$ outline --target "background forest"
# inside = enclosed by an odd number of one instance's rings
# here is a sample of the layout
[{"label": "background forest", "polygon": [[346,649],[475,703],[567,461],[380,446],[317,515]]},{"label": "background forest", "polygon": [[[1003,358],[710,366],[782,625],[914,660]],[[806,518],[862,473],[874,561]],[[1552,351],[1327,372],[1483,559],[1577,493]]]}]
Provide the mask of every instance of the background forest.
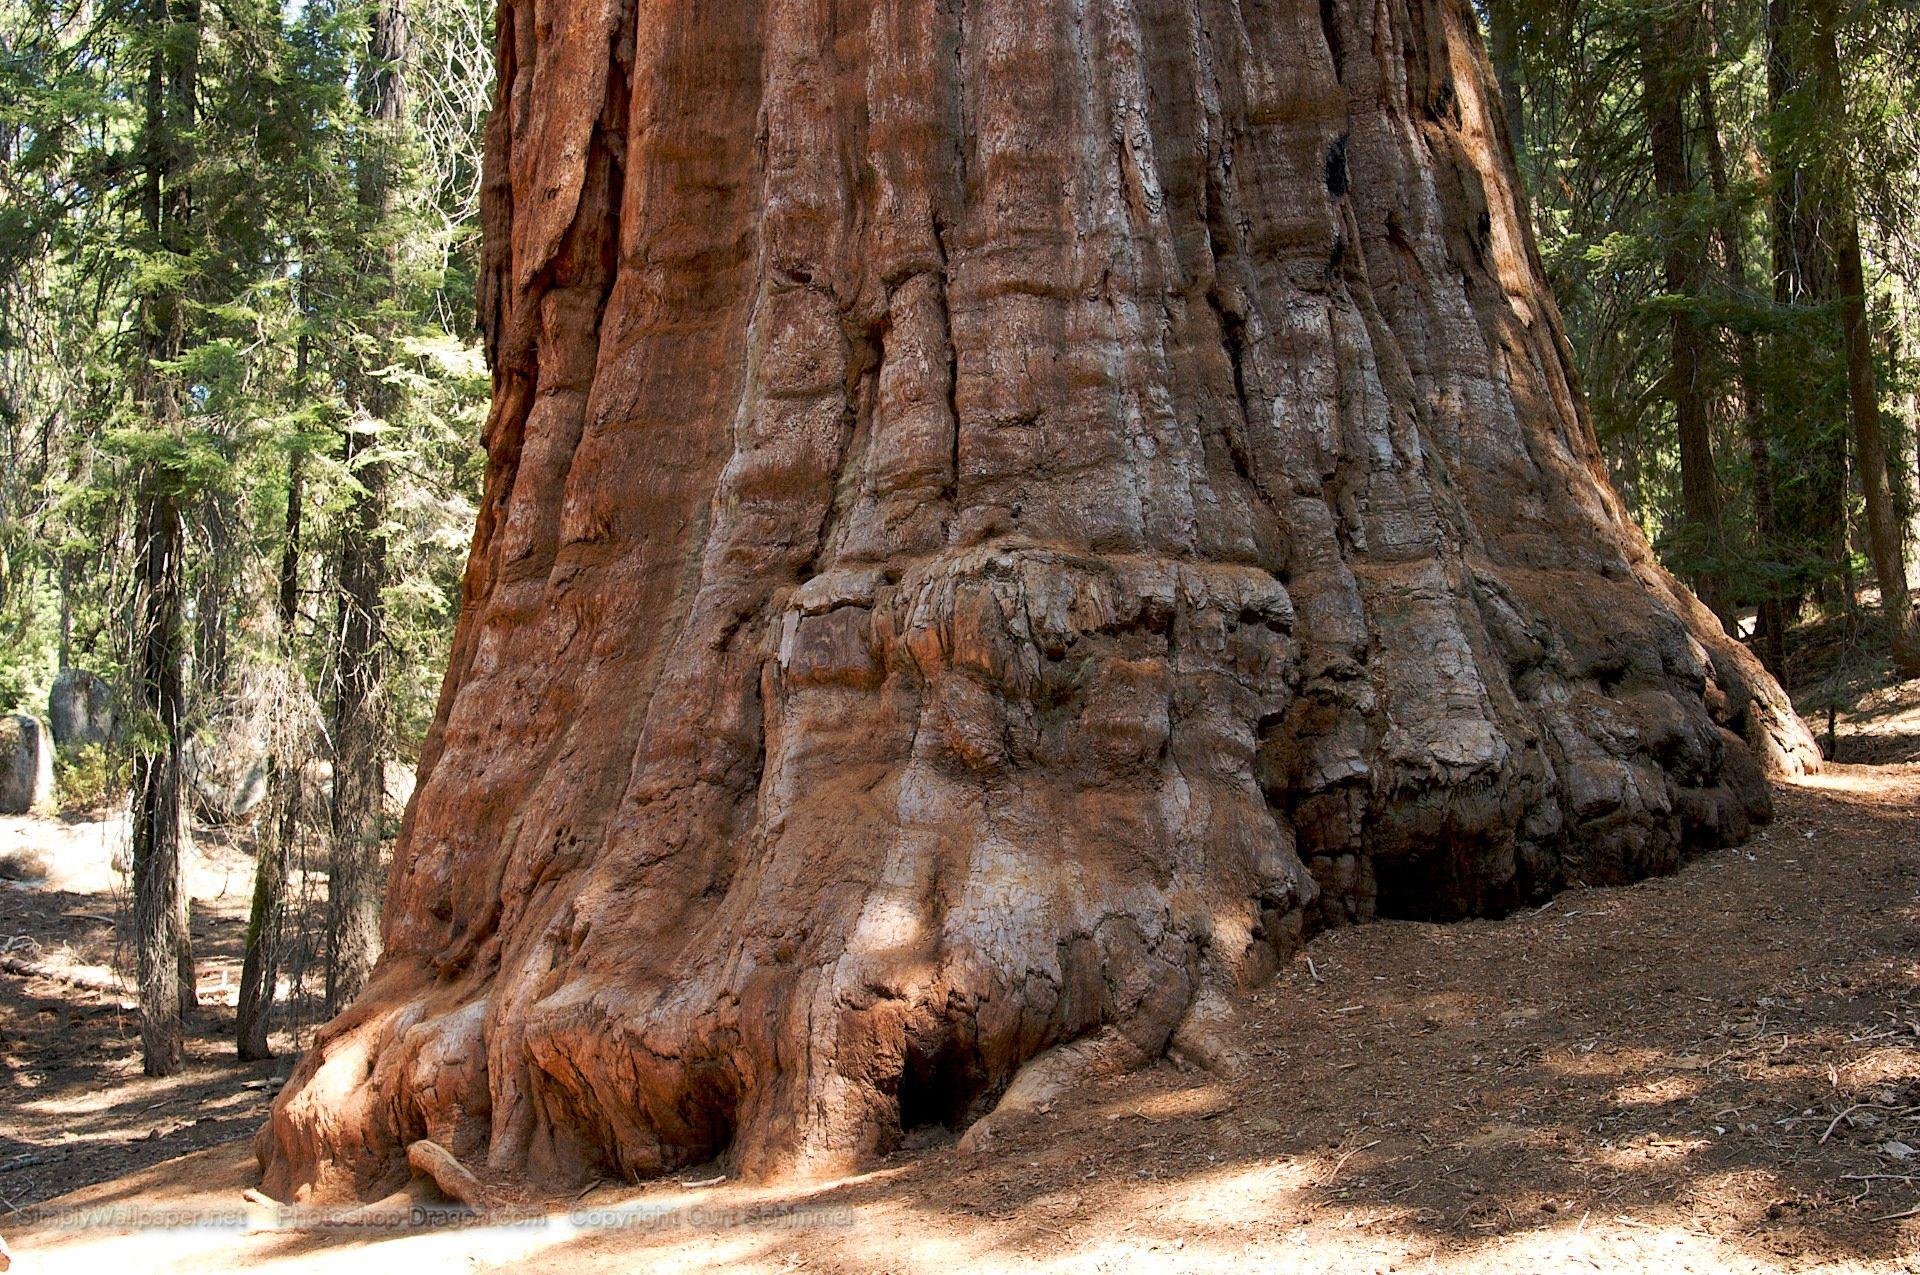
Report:
[{"label": "background forest", "polygon": [[[439,691],[484,460],[478,440],[489,393],[475,328],[481,128],[491,94],[491,8],[482,0],[419,7],[402,0],[0,0],[0,706],[45,717],[55,687],[113,703],[114,728],[60,751],[62,804],[132,806],[135,919],[149,1070],[178,1059],[178,1028],[158,1006],[192,992],[167,973],[187,942],[176,878],[188,818],[250,828],[259,864],[238,1025],[242,1052],[264,1053],[272,992],[287,973],[312,971],[331,1007],[357,990],[377,944],[379,857]],[[1774,670],[1793,681],[1797,625],[1831,620],[1866,654],[1920,675],[1910,584],[1920,526],[1920,243],[1920,5],[1888,0],[1501,0],[1480,5],[1538,235],[1614,480],[1664,558]],[[326,903],[287,906],[311,867]]]}]

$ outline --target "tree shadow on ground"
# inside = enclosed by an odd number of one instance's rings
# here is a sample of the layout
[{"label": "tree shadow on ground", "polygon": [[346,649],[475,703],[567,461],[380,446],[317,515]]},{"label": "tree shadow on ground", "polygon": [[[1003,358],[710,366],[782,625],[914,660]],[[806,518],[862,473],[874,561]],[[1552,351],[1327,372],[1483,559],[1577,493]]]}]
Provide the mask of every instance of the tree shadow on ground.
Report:
[{"label": "tree shadow on ground", "polygon": [[[232,995],[242,958],[252,862],[239,835],[199,831],[206,882],[191,911],[195,956],[203,1002],[186,1017],[186,1063],[176,1076],[157,1079],[140,1075],[139,1017],[129,991],[107,992],[56,979],[0,974],[0,1226],[12,1211],[84,1185],[125,1174],[194,1150],[253,1134],[291,1062],[295,1041],[284,1027],[317,1020],[320,1008],[314,996],[282,998],[275,1043],[280,1059],[243,1063],[235,1057]],[[54,969],[129,980],[131,954],[122,940],[125,894],[107,883],[98,889],[61,889],[16,885],[0,888],[0,939],[14,943],[14,953]],[[295,927],[318,933],[317,915],[298,919]],[[114,879],[102,866],[88,879]]]},{"label": "tree shadow on ground", "polygon": [[[1920,868],[1920,770],[1843,769],[1781,793],[1782,819],[1752,844],[1699,860],[1677,876],[1616,890],[1575,891],[1513,918],[1448,926],[1395,922],[1324,934],[1246,1008],[1251,1058],[1243,1076],[1225,1080],[1168,1065],[1083,1090],[1006,1131],[987,1154],[964,1156],[951,1142],[896,1156],[869,1176],[821,1190],[656,1184],[600,1189],[576,1207],[637,1209],[625,1220],[552,1213],[545,1227],[493,1232],[482,1252],[536,1255],[542,1266],[619,1269],[705,1265],[921,1270],[1053,1262],[1065,1266],[1298,1264],[1302,1269],[1549,1269],[1571,1264],[1777,1269],[1832,1260],[1885,1265],[1912,1251],[1920,1194]],[[368,1236],[275,1234],[249,1241],[249,1261],[358,1248]],[[404,1233],[380,1251],[409,1253],[418,1233]]]}]

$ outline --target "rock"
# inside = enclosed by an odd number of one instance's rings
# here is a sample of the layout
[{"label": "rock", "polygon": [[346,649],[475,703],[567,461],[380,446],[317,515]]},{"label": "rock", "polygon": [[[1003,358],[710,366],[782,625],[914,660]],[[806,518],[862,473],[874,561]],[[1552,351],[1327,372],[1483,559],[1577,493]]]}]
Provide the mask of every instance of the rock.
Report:
[{"label": "rock", "polygon": [[51,734],[36,718],[22,714],[13,714],[0,718],[0,814],[23,814],[50,809],[54,795],[53,751]]},{"label": "rock", "polygon": [[52,863],[44,851],[28,848],[0,852],[0,880],[19,882],[42,881],[51,875]]},{"label": "rock", "polygon": [[416,787],[416,767],[409,763],[391,758],[383,764],[383,784],[382,817],[396,827],[413,795]]},{"label": "rock", "polygon": [[56,747],[64,751],[90,746],[104,746],[112,740],[117,725],[112,689],[106,681],[88,670],[67,667],[56,676],[48,695],[48,719]]},{"label": "rock", "polygon": [[333,781],[333,766],[330,760],[322,757],[314,757],[304,762],[300,771],[300,799],[304,811],[314,818],[323,818],[330,807]]},{"label": "rock", "polygon": [[198,736],[188,739],[183,754],[193,814],[210,824],[242,823],[253,815],[267,797],[267,769],[263,743],[243,733],[230,733],[210,743]]}]

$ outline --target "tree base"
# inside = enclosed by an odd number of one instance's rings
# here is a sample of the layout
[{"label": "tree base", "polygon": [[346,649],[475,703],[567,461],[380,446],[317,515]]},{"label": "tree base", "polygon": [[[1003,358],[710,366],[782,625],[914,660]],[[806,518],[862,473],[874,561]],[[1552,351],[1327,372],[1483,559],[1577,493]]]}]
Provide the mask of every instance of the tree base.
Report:
[{"label": "tree base", "polygon": [[502,92],[489,131],[484,298],[495,377],[489,476],[448,683],[394,866],[374,981],[306,1056],[257,1143],[270,1190],[284,1198],[376,1194],[406,1175],[405,1147],[427,1138],[494,1181],[642,1177],[722,1155],[741,1174],[847,1172],[922,1125],[971,1126],[1008,1093],[1018,1107],[1089,1067],[1126,1066],[1168,1050],[1231,1066],[1233,997],[1271,972],[1311,927],[1377,917],[1497,914],[1576,880],[1597,885],[1673,869],[1689,851],[1738,839],[1769,807],[1762,769],[1813,765],[1815,750],[1775,683],[1653,559],[1606,480],[1500,139],[1473,10],[1461,0],[1368,4],[903,0],[887,4],[565,6],[566,21],[518,0],[501,8]]},{"label": "tree base", "polygon": [[[406,1175],[406,1146],[428,1138],[473,1161],[559,1189],[597,1177],[644,1177],[724,1155],[740,1174],[840,1175],[885,1152],[915,1126],[968,1127],[1007,1093],[1058,1087],[1063,1066],[1121,1066],[1160,1055],[1184,1028],[1204,1061],[1232,1053],[1223,1007],[1290,954],[1308,928],[1387,916],[1441,918],[1500,913],[1573,882],[1597,886],[1673,870],[1689,852],[1740,840],[1770,809],[1758,755],[1789,765],[1809,755],[1771,685],[1733,643],[1705,647],[1638,582],[1582,586],[1582,603],[1614,618],[1586,648],[1489,572],[1434,566],[1378,586],[1368,605],[1383,637],[1363,663],[1314,669],[1296,644],[1294,605],[1281,583],[1253,569],[999,546],[931,559],[890,586],[873,574],[820,577],[797,592],[762,680],[766,748],[754,792],[784,815],[754,824],[741,857],[649,854],[639,822],[620,829],[541,926],[489,931],[483,951],[385,963],[369,992],[308,1053],[257,1143],[270,1192],[283,1197],[377,1196]],[[1387,694],[1450,672],[1453,693]],[[1476,677],[1484,663],[1510,675],[1510,698]]]}]

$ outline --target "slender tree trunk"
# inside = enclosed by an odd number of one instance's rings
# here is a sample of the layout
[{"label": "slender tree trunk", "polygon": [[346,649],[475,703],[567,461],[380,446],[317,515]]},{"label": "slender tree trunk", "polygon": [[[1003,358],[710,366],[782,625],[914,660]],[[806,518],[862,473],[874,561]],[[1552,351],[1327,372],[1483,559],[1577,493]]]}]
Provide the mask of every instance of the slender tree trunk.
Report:
[{"label": "slender tree trunk", "polygon": [[[1688,159],[1684,100],[1692,78],[1688,70],[1697,31],[1698,11],[1689,4],[1643,31],[1643,92],[1655,186],[1663,207],[1663,266],[1665,290],[1679,307],[1695,303],[1701,291],[1705,250],[1686,205],[1695,192]],[[1696,592],[1718,615],[1725,604],[1717,565],[1723,554],[1722,500],[1712,444],[1711,421],[1705,382],[1706,340],[1696,320],[1684,308],[1676,308],[1669,317],[1670,355],[1668,390],[1675,407],[1681,474],[1685,539],[1687,554],[1708,563],[1691,571]]]},{"label": "slender tree trunk", "polygon": [[[236,1038],[239,1056],[244,1059],[270,1058],[269,1021],[283,945],[286,886],[298,827],[300,778],[289,743],[297,727],[276,714],[267,761],[267,802],[259,848],[237,1003]],[[293,678],[293,636],[298,616],[298,592],[304,499],[305,452],[296,451],[290,460],[276,608],[278,646],[284,677]],[[303,333],[298,344],[295,385],[304,388],[310,338]]]},{"label": "slender tree trunk", "polygon": [[[144,1066],[147,1075],[172,1075],[183,1059],[183,1013],[194,1004],[195,992],[183,863],[189,850],[183,791],[184,652],[182,555],[184,546],[178,475],[160,460],[147,466],[137,498],[138,591],[136,603],[135,688],[144,721],[138,723],[132,773],[133,920]],[[156,45],[149,62],[144,104],[142,220],[152,247],[184,260],[192,205],[186,174],[198,74],[199,0],[149,0],[148,17]],[[184,302],[175,285],[165,284],[142,299],[142,355],[138,396],[156,432],[177,437],[184,426],[178,377],[163,365],[182,352],[185,327]]]},{"label": "slender tree trunk", "polygon": [[[1786,119],[1791,101],[1803,91],[1804,72],[1802,42],[1804,0],[1769,0],[1767,12],[1770,180],[1773,292],[1776,305],[1783,311],[1807,311],[1832,297],[1831,269],[1817,220],[1818,202],[1812,194],[1812,176]],[[1814,446],[1803,445],[1798,458],[1804,491],[1797,501],[1795,520],[1801,544],[1811,545],[1829,566],[1817,586],[1817,596],[1826,605],[1850,609],[1852,597],[1849,536],[1847,431],[1844,420],[1830,421],[1826,402],[1798,396],[1793,402],[1777,405],[1776,416],[1785,411],[1801,417],[1801,430],[1814,432]],[[1799,613],[1803,596],[1790,599],[1785,609],[1789,618]],[[1788,361],[1807,357],[1801,349],[1789,349]]]},{"label": "slender tree trunk", "polygon": [[1903,466],[1905,484],[1901,502],[1907,526],[1909,592],[1920,591],[1920,390],[1911,379],[1914,370],[1913,357],[1908,345],[1914,320],[1910,295],[1902,288],[1899,293],[1895,321],[1889,325],[1890,362],[1907,388],[1900,396],[1902,431],[1907,452]]},{"label": "slender tree trunk", "polygon": [[147,1075],[171,1075],[182,1061],[182,1013],[190,1006],[193,987],[183,871],[189,836],[184,818],[182,736],[183,725],[181,566],[182,531],[178,507],[167,476],[158,474],[143,483],[137,534],[140,552],[136,688],[144,715],[132,767],[133,918],[138,987],[142,1018],[143,1067]]},{"label": "slender tree trunk", "polygon": [[[358,485],[342,534],[336,695],[331,730],[335,747],[329,889],[327,1005],[335,1010],[359,993],[379,950],[381,810],[386,733],[383,701],[384,591],[387,580],[387,470],[377,429],[396,417],[399,393],[378,365],[358,368],[354,374],[355,410],[345,441],[344,462]],[[360,91],[370,139],[359,176],[358,193],[363,229],[377,245],[362,268],[385,284],[385,303],[397,302],[398,264],[389,224],[404,127],[409,30],[404,0],[380,0],[371,10],[366,64]]]},{"label": "slender tree trunk", "polygon": [[[1837,144],[1824,148],[1827,160],[1815,189],[1823,210],[1820,220],[1829,229],[1836,295],[1839,303],[1848,391],[1848,411],[1864,506],[1867,542],[1896,668],[1905,676],[1920,676],[1920,615],[1915,611],[1908,585],[1904,529],[1894,502],[1881,409],[1853,175],[1844,149]],[[1838,49],[1839,12],[1830,0],[1811,5],[1806,41],[1815,100],[1824,119],[1838,121],[1845,117],[1845,87]]]},{"label": "slender tree trunk", "polygon": [[[1740,413],[1748,448],[1755,539],[1759,558],[1766,563],[1778,556],[1773,458],[1767,430],[1764,397],[1758,374],[1760,353],[1752,327],[1741,322],[1732,331],[1738,364]],[[1749,296],[1750,284],[1740,211],[1733,198],[1711,77],[1703,63],[1696,78],[1710,178],[1719,214],[1716,225],[1730,292],[1740,302]],[[1774,585],[1764,582],[1757,610],[1755,644],[1763,664],[1778,676],[1784,671],[1784,608]]]},{"label": "slender tree trunk", "polygon": [[73,609],[72,595],[74,566],[72,553],[63,551],[59,557],[58,585],[59,599],[57,661],[60,670],[72,667]]},{"label": "slender tree trunk", "polygon": [[1856,217],[1844,210],[1840,220],[1836,259],[1846,357],[1850,417],[1864,505],[1869,556],[1881,594],[1881,602],[1895,666],[1906,677],[1920,676],[1920,621],[1909,586],[1906,537],[1893,492],[1874,361],[1871,323],[1866,304],[1864,267]]},{"label": "slender tree trunk", "polygon": [[197,502],[206,550],[199,564],[193,647],[193,720],[203,725],[219,717],[229,697],[229,678],[231,671],[229,625],[240,539],[238,502],[230,491],[215,489],[202,492]]},{"label": "slender tree trunk", "polygon": [[1488,0],[1486,7],[1489,36],[1488,52],[1500,90],[1505,123],[1515,160],[1524,168],[1527,158],[1527,123],[1523,77],[1519,57],[1520,44],[1519,17],[1516,0]]}]

